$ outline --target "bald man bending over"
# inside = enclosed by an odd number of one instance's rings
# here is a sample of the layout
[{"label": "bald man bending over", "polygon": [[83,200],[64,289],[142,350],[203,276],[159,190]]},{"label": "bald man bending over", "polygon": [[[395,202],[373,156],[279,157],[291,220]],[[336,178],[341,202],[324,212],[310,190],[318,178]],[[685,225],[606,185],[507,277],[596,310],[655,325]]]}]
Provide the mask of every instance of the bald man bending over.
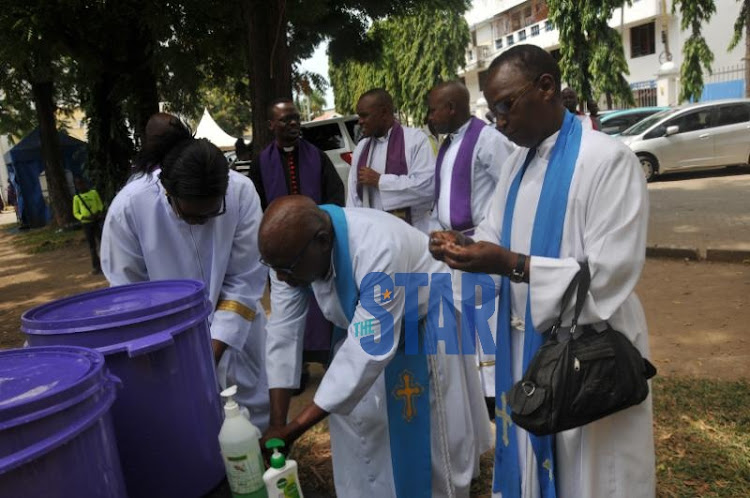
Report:
[{"label": "bald man bending over", "polygon": [[[335,487],[338,496],[427,497],[460,496],[468,496],[473,469],[480,454],[488,449],[489,429],[486,415],[475,416],[469,408],[481,402],[481,390],[471,356],[445,355],[442,341],[434,354],[404,354],[402,335],[408,293],[395,274],[420,273],[449,273],[447,266],[429,256],[427,236],[388,213],[371,209],[319,206],[304,196],[286,196],[272,202],[265,214],[259,231],[259,245],[263,261],[273,269],[272,313],[267,329],[267,364],[271,402],[271,426],[263,438],[280,437],[289,445],[311,427],[329,415]],[[298,386],[301,363],[302,341],[308,302],[304,294],[309,285],[325,317],[342,331],[334,340],[335,355],[311,403],[292,422],[286,423],[291,390]],[[429,291],[425,286],[409,290],[409,299],[418,306],[419,334],[424,342]],[[375,318],[373,306],[392,317],[392,329],[382,314]],[[391,342],[382,338],[391,330]]]},{"label": "bald man bending over", "polygon": [[[436,131],[447,136],[440,147],[437,159],[435,178],[435,206],[432,226],[437,230],[457,230],[469,235],[473,234],[474,228],[485,218],[485,212],[507,159],[516,147],[501,133],[481,120],[471,116],[469,90],[459,81],[450,81],[436,85],[428,95],[428,120]],[[494,355],[486,355],[478,347],[476,362],[488,408],[490,418],[494,418],[494,396],[495,360]],[[497,320],[494,314],[489,323],[494,336],[497,326]]]}]

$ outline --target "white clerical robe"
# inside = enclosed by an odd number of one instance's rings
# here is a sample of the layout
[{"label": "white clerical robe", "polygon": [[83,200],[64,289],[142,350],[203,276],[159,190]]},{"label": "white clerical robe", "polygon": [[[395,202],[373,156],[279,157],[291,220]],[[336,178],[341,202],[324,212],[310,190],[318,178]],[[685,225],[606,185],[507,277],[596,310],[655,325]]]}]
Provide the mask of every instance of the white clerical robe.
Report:
[{"label": "white clerical robe", "polygon": [[[487,126],[482,129],[472,153],[471,184],[471,210],[474,226],[478,225],[483,219],[500,174],[501,169],[516,146],[492,126]],[[440,195],[433,213],[433,227],[437,230],[450,230],[454,228],[451,224],[451,191],[454,163],[469,126],[472,121],[468,120],[454,133],[450,135],[451,142],[444,155],[440,173]],[[484,352],[481,347],[477,347],[476,364],[485,397],[495,397],[495,356]],[[497,312],[488,320],[493,337],[496,337],[497,321]],[[498,309],[499,299],[495,298],[495,311]],[[460,272],[455,272],[455,278],[460,278]]]},{"label": "white clerical robe", "polygon": [[[406,175],[385,174],[386,158],[391,129],[382,137],[363,138],[357,145],[353,154],[351,170],[348,179],[347,207],[369,207],[380,210],[391,211],[396,209],[411,208],[412,225],[426,233],[430,231],[430,215],[434,199],[434,185],[435,155],[428,139],[424,132],[418,129],[402,126],[404,134],[405,154],[408,171]],[[369,158],[366,162],[372,169],[381,174],[378,188],[362,187],[369,199],[369,205],[364,205],[357,193],[357,164],[368,140],[372,142],[370,147]]]},{"label": "white clerical robe", "polygon": [[[316,404],[331,414],[329,421],[336,492],[341,497],[395,497],[387,416],[387,403],[384,370],[393,355],[400,336],[404,309],[404,287],[396,286],[392,299],[383,305],[394,317],[394,346],[389,353],[374,357],[364,351],[355,335],[356,325],[373,317],[358,303],[351,323],[341,307],[334,280],[336,269],[332,264],[330,275],[312,284],[312,290],[325,317],[336,325],[347,330],[347,337],[338,344],[337,352],[323,378],[314,398]],[[449,273],[448,267],[432,258],[428,250],[428,237],[390,214],[370,209],[346,208],[345,215],[348,223],[349,245],[353,272],[357,288],[367,274],[374,271],[385,272],[393,278],[395,274],[408,272]],[[452,479],[458,496],[468,496],[471,479],[480,454],[490,448],[489,422],[483,410],[472,410],[472,406],[484,406],[478,379],[473,370],[473,356],[447,355],[441,351],[437,356],[440,388],[443,395]],[[302,297],[306,291],[280,282],[272,271],[272,313],[268,324],[267,363],[269,388],[297,388],[300,376],[303,333],[308,300]],[[432,489],[434,498],[446,496],[445,469],[437,416],[435,382],[430,383],[431,417]],[[427,311],[429,288],[419,287],[419,318],[425,317]],[[374,330],[379,337],[379,325],[376,319]]]},{"label": "white clerical robe", "polygon": [[[108,212],[104,227],[101,248],[102,270],[112,286],[144,281],[171,279],[195,279],[205,283],[207,296],[215,311],[209,316],[211,337],[229,345],[217,366],[217,375],[222,388],[232,385],[238,385],[237,401],[248,408],[253,423],[263,430],[268,426],[269,403],[265,364],[265,315],[261,302],[268,275],[266,267],[260,264],[257,243],[258,230],[262,214],[259,199],[251,180],[231,170],[225,199],[227,212],[200,225],[189,225],[177,216],[168,201],[157,172],[134,179],[117,194]],[[225,302],[238,311],[215,310],[219,302]]]},{"label": "white clerical robe", "polygon": [[[637,157],[619,141],[601,133],[584,129],[570,189],[559,258],[531,256],[530,283],[511,284],[512,348],[512,370],[514,383],[522,377],[523,327],[527,298],[530,294],[532,319],[538,332],[548,329],[557,317],[562,295],[579,268],[578,261],[588,260],[592,276],[589,294],[579,320],[580,324],[600,324],[605,320],[628,337],[646,358],[649,353],[648,336],[644,313],[634,290],[644,264],[649,199]],[[584,426],[556,434],[557,489],[559,498],[631,498],[652,497],[655,493],[655,460],[652,429],[652,400],[650,395],[644,402]],[[511,251],[529,254],[532,229],[545,173],[558,132],[546,139],[538,148],[521,182],[512,224]],[[503,170],[485,219],[478,227],[474,239],[496,243],[500,239],[507,193],[511,182],[520,169],[529,149],[519,147]],[[523,497],[540,497],[534,454],[527,433],[518,427]],[[569,324],[573,315],[571,303],[564,316],[564,324]]]}]

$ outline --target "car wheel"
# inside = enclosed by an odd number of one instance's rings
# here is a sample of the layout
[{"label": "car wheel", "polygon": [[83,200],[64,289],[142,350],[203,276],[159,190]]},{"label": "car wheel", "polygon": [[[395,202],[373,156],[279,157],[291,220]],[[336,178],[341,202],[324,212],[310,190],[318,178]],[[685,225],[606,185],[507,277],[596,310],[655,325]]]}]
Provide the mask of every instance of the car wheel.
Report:
[{"label": "car wheel", "polygon": [[650,182],[654,180],[657,172],[658,168],[656,160],[652,157],[644,155],[640,155],[639,158],[646,182]]}]

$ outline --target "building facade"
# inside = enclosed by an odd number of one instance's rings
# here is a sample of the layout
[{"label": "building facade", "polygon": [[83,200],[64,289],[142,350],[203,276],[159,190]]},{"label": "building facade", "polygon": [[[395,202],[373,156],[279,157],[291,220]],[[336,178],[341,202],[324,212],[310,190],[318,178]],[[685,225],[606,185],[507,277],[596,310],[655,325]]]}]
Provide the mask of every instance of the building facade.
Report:
[{"label": "building facade", "polygon": [[[683,60],[682,48],[690,33],[681,31],[679,13],[672,14],[672,0],[633,0],[632,5],[615,11],[609,25],[621,32],[625,54],[631,74],[625,76],[631,86],[637,106],[679,104],[679,69]],[[489,65],[494,58],[512,46],[521,43],[533,43],[559,57],[559,32],[548,18],[547,0],[474,0],[472,8],[465,16],[471,28],[471,41],[466,52],[466,66],[460,74],[471,93],[473,112],[482,118],[487,109],[482,93]],[[714,54],[713,75],[704,74],[705,85],[702,100],[709,100],[744,96],[744,66],[745,46],[744,37],[732,51],[727,50],[733,34],[733,26],[740,12],[741,3],[734,0],[716,0],[716,11],[709,22],[703,26],[703,35]]]}]

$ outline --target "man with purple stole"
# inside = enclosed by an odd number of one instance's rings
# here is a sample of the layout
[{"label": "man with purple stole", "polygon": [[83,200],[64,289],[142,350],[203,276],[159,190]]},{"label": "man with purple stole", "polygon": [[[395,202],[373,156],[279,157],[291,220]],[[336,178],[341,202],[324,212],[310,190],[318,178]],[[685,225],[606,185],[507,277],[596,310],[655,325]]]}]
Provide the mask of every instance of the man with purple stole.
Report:
[{"label": "man with purple stole", "polygon": [[357,113],[364,138],[359,143],[354,151],[352,164],[357,168],[349,174],[346,207],[367,207],[387,211],[426,233],[430,230],[430,216],[434,195],[434,154],[428,139],[424,132],[418,129],[403,126],[394,118],[394,106],[392,98],[387,91],[377,88],[364,93],[357,102]]},{"label": "man with purple stole", "polygon": [[[311,198],[318,204],[327,204],[344,205],[344,185],[330,160],[325,153],[312,144],[301,138],[300,121],[300,113],[292,101],[286,97],[274,100],[269,108],[269,127],[274,136],[274,141],[260,153],[258,168],[253,168],[250,175],[259,193],[263,210],[275,199],[282,196],[300,194]],[[329,357],[332,326],[323,316],[315,300],[310,298],[310,307],[307,318],[304,342],[305,360],[327,363]]]},{"label": "man with purple stole", "polygon": [[[438,152],[435,177],[435,206],[432,226],[440,230],[455,230],[471,235],[478,224],[482,221],[504,164],[516,147],[498,131],[481,120],[471,116],[469,91],[462,83],[455,81],[440,83],[432,89],[428,97],[428,120],[437,133],[447,135]],[[495,373],[495,359],[493,354],[486,354],[477,346],[477,366],[490,416],[494,419]],[[493,316],[489,321],[491,332],[495,335],[497,319]]]}]

